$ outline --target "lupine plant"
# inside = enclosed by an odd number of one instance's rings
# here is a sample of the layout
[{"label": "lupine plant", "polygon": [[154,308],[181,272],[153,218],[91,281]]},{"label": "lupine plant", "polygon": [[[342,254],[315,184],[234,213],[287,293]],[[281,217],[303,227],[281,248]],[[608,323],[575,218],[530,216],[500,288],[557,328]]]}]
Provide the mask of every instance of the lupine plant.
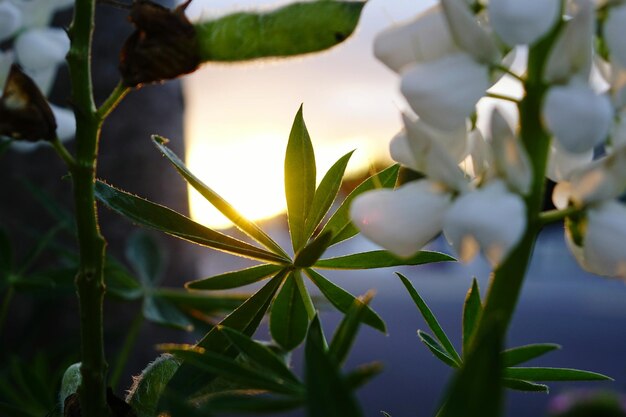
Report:
[{"label": "lupine plant", "polygon": [[[300,107],[285,146],[285,187],[291,247],[284,248],[197,177],[167,145],[167,139],[155,134],[151,142],[180,175],[246,236],[246,241],[205,227],[179,213],[95,179],[100,131],[108,116],[131,90],[191,73],[204,63],[288,56],[324,50],[348,39],[358,21],[364,3],[323,0],[288,5],[267,13],[237,13],[210,21],[190,22],[184,14],[188,1],[171,10],[148,0],[111,4],[128,9],[135,30],[120,48],[120,83],[101,105],[94,103],[91,75],[91,47],[96,0],[77,0],[67,38],[55,29],[44,29],[52,12],[70,2],[0,2],[0,41],[15,39],[15,58],[3,52],[0,74],[7,73],[0,108],[0,130],[4,148],[22,143],[49,143],[66,165],[74,186],[74,222],[61,215],[62,225],[78,238],[78,256],[54,244],[55,253],[74,261],[81,327],[80,362],[69,366],[63,377],[55,415],[101,417],[209,416],[225,412],[277,412],[302,407],[313,417],[355,417],[364,415],[352,392],[381,371],[377,363],[345,372],[342,368],[361,323],[385,333],[386,323],[368,306],[372,293],[357,298],[321,274],[324,269],[365,269],[406,266],[454,260],[451,256],[421,248],[442,232],[462,262],[483,254],[494,270],[484,301],[474,280],[463,307],[461,351],[454,346],[426,302],[405,275],[398,275],[433,335],[421,330],[418,337],[436,357],[456,370],[442,401],[438,417],[499,416],[505,389],[547,392],[546,381],[610,379],[594,372],[562,368],[533,368],[517,366],[559,347],[548,343],[505,348],[506,337],[538,233],[547,224],[565,220],[565,241],[584,269],[602,275],[626,278],[626,206],[617,199],[626,191],[626,37],[626,3],[618,0],[594,3],[589,0],[443,0],[411,20],[380,33],[375,40],[374,54],[401,77],[401,90],[411,109],[402,116],[404,130],[391,140],[390,153],[398,163],[366,179],[333,209],[352,152],[340,157],[318,183],[313,145]],[[108,387],[117,385],[137,327],[109,378],[103,327],[103,298],[116,292],[122,298],[143,300],[139,318],[186,329],[194,323],[190,310],[228,310],[220,323],[203,323],[207,329],[196,344],[163,343],[162,353],[135,378],[123,399]],[[217,251],[254,260],[255,266],[187,282],[185,290],[160,289],[161,266],[159,250],[146,235],[133,234],[126,252],[133,273],[106,255],[96,211],[97,201],[140,225]],[[74,118],[53,110],[45,98],[58,63],[66,52],[71,77]],[[0,283],[12,290],[32,264],[15,267],[11,260],[9,239],[0,233]],[[331,258],[323,256],[327,249],[360,233],[386,249]],[[330,343],[326,341],[318,310],[324,299],[344,315]],[[476,105],[483,96],[514,105],[514,113],[498,106],[489,114],[477,114]],[[261,287],[243,299],[213,295],[210,291],[239,288],[252,283]],[[304,343],[304,376],[299,378],[290,367],[290,353]],[[520,97],[491,89],[503,77],[518,83],[524,93]],[[558,183],[552,197],[556,210],[543,211],[546,177]],[[254,339],[262,319],[269,314],[270,343]],[[0,411],[10,416],[32,415],[18,404],[0,403]],[[42,359],[30,374],[41,380],[48,370]],[[417,172],[417,180],[400,181],[400,169]],[[76,133],[75,151],[70,151],[60,140]],[[479,129],[479,119],[487,117],[487,130]],[[33,6],[43,14],[28,14],[24,8]],[[318,288],[321,298],[311,297],[311,287]],[[55,229],[37,253],[53,239]]]}]

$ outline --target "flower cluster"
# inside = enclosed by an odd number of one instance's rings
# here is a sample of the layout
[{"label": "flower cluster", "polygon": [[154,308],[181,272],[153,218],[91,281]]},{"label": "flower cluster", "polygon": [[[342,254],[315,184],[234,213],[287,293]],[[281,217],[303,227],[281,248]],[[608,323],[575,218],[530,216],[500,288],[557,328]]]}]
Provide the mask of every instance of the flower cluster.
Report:
[{"label": "flower cluster", "polygon": [[[48,27],[54,14],[58,11],[74,3],[70,0],[0,0],[0,42],[4,43],[12,40],[13,49],[0,50],[0,86],[4,85],[13,64],[18,64],[26,75],[32,79],[42,93],[46,95],[50,92],[59,66],[64,60],[69,48],[69,40],[64,30],[60,28]],[[57,126],[56,135],[62,140],[73,138],[75,131],[75,119],[72,111],[50,104]],[[19,149],[28,150],[37,144],[30,142],[21,142],[15,142],[13,146]]]},{"label": "flower cluster", "polygon": [[[424,178],[404,185],[393,191],[376,189],[355,200],[351,209],[352,220],[366,237],[401,256],[410,256],[442,231],[462,260],[469,261],[481,250],[494,267],[501,263],[517,245],[532,220],[525,198],[531,191],[534,178],[545,176],[558,183],[553,199],[557,207],[575,214],[569,219],[566,236],[573,253],[584,268],[595,273],[626,278],[626,249],[618,243],[626,240],[626,206],[616,199],[626,191],[626,70],[626,1],[593,2],[589,0],[493,0],[478,2],[462,0],[442,0],[411,21],[391,27],[378,35],[374,44],[374,55],[401,77],[401,90],[415,116],[404,114],[404,130],[391,141],[390,150],[392,158],[408,168],[422,173]],[[540,80],[534,82],[541,91],[541,130],[551,139],[547,172],[533,172],[531,157],[519,136],[519,114],[508,114],[497,106],[489,115],[488,128],[481,132],[475,121],[477,103],[500,78],[505,76],[526,88],[528,71],[540,72]],[[525,57],[525,50],[545,40],[551,47],[540,68],[531,68],[532,62],[526,62],[526,70],[514,72],[511,68],[512,56]],[[606,155],[594,161],[594,153]]]}]

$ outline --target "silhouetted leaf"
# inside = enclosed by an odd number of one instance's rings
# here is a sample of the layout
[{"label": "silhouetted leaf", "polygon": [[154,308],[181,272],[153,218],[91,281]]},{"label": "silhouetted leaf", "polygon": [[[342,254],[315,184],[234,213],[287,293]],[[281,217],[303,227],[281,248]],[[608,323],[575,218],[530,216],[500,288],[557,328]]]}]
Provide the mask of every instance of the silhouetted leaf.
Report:
[{"label": "silhouetted leaf", "polygon": [[436,357],[449,366],[456,368],[460,366],[445,350],[438,341],[433,338],[429,334],[422,331],[419,329],[417,333],[420,339],[426,346]]},{"label": "silhouetted leaf", "polygon": [[296,256],[294,261],[294,265],[301,268],[310,267],[321,257],[327,248],[332,235],[329,233],[325,233],[319,235],[299,252]]},{"label": "silhouetted leaf", "polygon": [[471,287],[466,296],[463,312],[463,354],[466,355],[469,351],[471,340],[476,329],[482,313],[482,304],[477,280],[474,277]]},{"label": "silhouetted leaf", "polygon": [[502,352],[502,363],[505,368],[523,363],[552,351],[562,348],[561,346],[556,344],[545,343],[543,344],[532,344],[508,349]]},{"label": "silhouetted leaf", "polygon": [[359,326],[366,312],[366,308],[373,296],[371,292],[362,297],[355,298],[351,306],[336,330],[329,347],[329,353],[334,357],[338,364],[342,364],[345,360],[353,344],[357,334]]},{"label": "silhouetted leaf", "polygon": [[199,290],[219,290],[236,288],[250,284],[261,280],[279,271],[283,267],[278,265],[264,264],[245,269],[226,273],[186,283],[185,288]]},{"label": "silhouetted leaf", "polygon": [[166,300],[158,297],[146,296],[143,303],[143,313],[145,318],[155,323],[176,328],[183,330],[190,331],[193,327],[191,323],[183,313],[176,307]]},{"label": "silhouetted leaf", "polygon": [[136,272],[143,285],[147,287],[155,287],[161,279],[164,267],[164,254],[153,238],[143,231],[134,231],[127,241],[126,248],[126,257]]},{"label": "silhouetted leaf", "polygon": [[504,377],[518,379],[533,381],[589,381],[612,380],[613,379],[605,375],[593,372],[581,370],[564,368],[532,367],[523,367],[518,368],[505,368],[503,372]]},{"label": "silhouetted leaf", "polygon": [[531,392],[542,392],[549,393],[549,388],[547,385],[534,383],[532,382],[522,380],[510,378],[503,378],[502,382],[504,387],[514,390],[520,391]]},{"label": "silhouetted leaf", "polygon": [[391,267],[395,266],[416,265],[438,262],[456,261],[454,258],[446,254],[435,252],[421,251],[409,258],[400,258],[387,251],[382,250],[378,250],[319,260],[315,264],[315,268],[338,269],[370,269]]}]

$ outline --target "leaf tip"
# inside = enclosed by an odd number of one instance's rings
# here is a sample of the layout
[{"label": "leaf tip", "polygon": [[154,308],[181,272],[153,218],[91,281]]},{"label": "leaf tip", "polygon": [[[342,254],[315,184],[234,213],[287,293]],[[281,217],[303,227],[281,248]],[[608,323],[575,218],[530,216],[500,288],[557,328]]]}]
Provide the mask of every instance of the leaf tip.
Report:
[{"label": "leaf tip", "polygon": [[155,144],[160,145],[166,145],[170,140],[162,136],[156,134],[152,134],[154,135],[151,135],[151,138]]}]

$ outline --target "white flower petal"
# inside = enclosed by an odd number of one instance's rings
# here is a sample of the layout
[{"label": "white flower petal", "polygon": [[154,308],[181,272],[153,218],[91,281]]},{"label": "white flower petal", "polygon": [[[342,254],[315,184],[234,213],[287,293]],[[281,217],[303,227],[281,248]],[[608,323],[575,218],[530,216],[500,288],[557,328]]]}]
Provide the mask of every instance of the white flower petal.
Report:
[{"label": "white flower petal", "polygon": [[626,238],[626,206],[615,201],[609,201],[588,210],[586,230],[582,248],[576,246],[572,240],[570,234],[566,232],[566,237],[569,247],[583,269],[596,274],[626,279],[626,252],[624,245]]},{"label": "white flower petal", "polygon": [[61,141],[66,141],[71,139],[75,136],[76,128],[76,121],[75,116],[73,111],[50,104],[50,107],[54,115],[57,125],[57,135]]},{"label": "white flower petal", "polygon": [[473,178],[481,179],[487,176],[490,169],[493,165],[493,156],[491,148],[484,138],[481,131],[479,129],[475,129],[468,133],[468,154],[464,161],[461,163],[461,167],[467,175]]},{"label": "white flower petal", "polygon": [[447,212],[444,219],[444,235],[459,254],[460,258],[466,262],[472,259],[480,248],[493,267],[500,264],[508,255],[522,237],[526,227],[526,210],[524,202],[520,196],[509,192],[505,184],[501,181],[493,181],[483,188],[463,195],[457,199]]},{"label": "white flower petal", "polygon": [[476,104],[490,86],[488,67],[479,64],[469,55],[462,53],[450,55],[436,61],[416,65],[404,74],[401,85],[401,91],[413,109],[423,121],[436,128],[443,130],[454,130],[466,125],[465,121],[475,110]]},{"label": "white flower petal", "polygon": [[53,86],[56,76],[58,67],[54,66],[47,67],[33,70],[24,68],[24,72],[31,77],[42,93],[46,96],[49,94]]},{"label": "white flower petal", "polygon": [[556,82],[563,83],[568,81],[572,76],[576,76],[584,80],[588,79],[592,64],[592,54],[595,25],[595,16],[592,3],[588,0],[577,0],[576,2],[578,11],[570,21],[566,22],[551,50],[546,66],[544,74],[545,80],[551,83]]},{"label": "white flower petal", "polygon": [[616,198],[626,192],[626,145],[616,149],[609,155],[590,164],[585,168],[575,171],[570,175],[571,189],[571,200],[576,204],[580,206],[604,201]]},{"label": "white flower petal", "polygon": [[458,51],[458,47],[452,38],[446,21],[440,6],[436,5],[428,9],[411,21],[393,26],[378,34],[374,40],[374,55],[387,66],[398,73],[411,64],[436,60],[448,54]]},{"label": "white flower petal", "polygon": [[7,1],[0,2],[0,42],[7,40],[22,26],[22,15],[20,10],[13,4]]},{"label": "white flower petal", "polygon": [[29,30],[21,34],[16,40],[14,49],[16,53],[18,62],[26,69],[33,70],[40,70],[55,66],[64,61],[66,55],[69,50],[70,43],[66,33],[62,29],[52,28],[38,28]]},{"label": "white flower petal", "polygon": [[492,145],[495,167],[500,177],[505,180],[512,189],[522,194],[527,194],[530,190],[532,179],[532,169],[529,158],[523,146],[510,127],[498,108],[494,108],[491,117],[491,123]]},{"label": "white flower petal", "polygon": [[490,0],[488,8],[490,22],[494,30],[503,41],[511,46],[523,44],[532,44],[544,36],[552,27],[555,24],[560,13],[560,0]]},{"label": "white flower petal", "polygon": [[7,52],[0,51],[0,89],[3,88],[11,67],[14,61],[13,53],[10,51],[5,51]]},{"label": "white flower petal", "polygon": [[609,97],[605,95],[597,95],[587,84],[573,82],[567,85],[552,87],[548,92],[543,107],[543,115],[546,126],[553,134],[562,148],[572,153],[585,153],[601,143],[606,139],[612,124],[613,110]]},{"label": "white flower petal", "polygon": [[370,191],[355,198],[350,208],[350,214],[352,221],[365,237],[399,256],[408,257],[420,250],[423,246],[441,232],[443,215],[450,204],[451,196],[429,181],[425,180],[411,182],[395,190],[382,189]]},{"label": "white flower petal", "polygon": [[560,210],[567,208],[570,204],[572,196],[572,186],[570,182],[559,182],[555,187],[553,191],[552,197],[552,201],[555,207]]},{"label": "white flower petal", "polygon": [[453,37],[458,46],[472,56],[476,60],[485,64],[492,64],[498,62],[501,58],[499,50],[492,36],[483,29],[479,24],[476,18],[471,12],[467,3],[462,0],[442,0],[441,3]]},{"label": "white flower petal", "polygon": [[549,179],[555,182],[559,182],[568,179],[572,173],[590,164],[593,159],[594,153],[593,149],[588,151],[585,153],[573,154],[553,145],[551,146],[546,175]]},{"label": "white flower petal", "polygon": [[626,26],[626,4],[609,7],[609,12],[608,17],[603,26],[604,38],[607,44],[611,58],[619,63],[622,67],[626,67],[626,38],[624,35],[624,29]]}]

